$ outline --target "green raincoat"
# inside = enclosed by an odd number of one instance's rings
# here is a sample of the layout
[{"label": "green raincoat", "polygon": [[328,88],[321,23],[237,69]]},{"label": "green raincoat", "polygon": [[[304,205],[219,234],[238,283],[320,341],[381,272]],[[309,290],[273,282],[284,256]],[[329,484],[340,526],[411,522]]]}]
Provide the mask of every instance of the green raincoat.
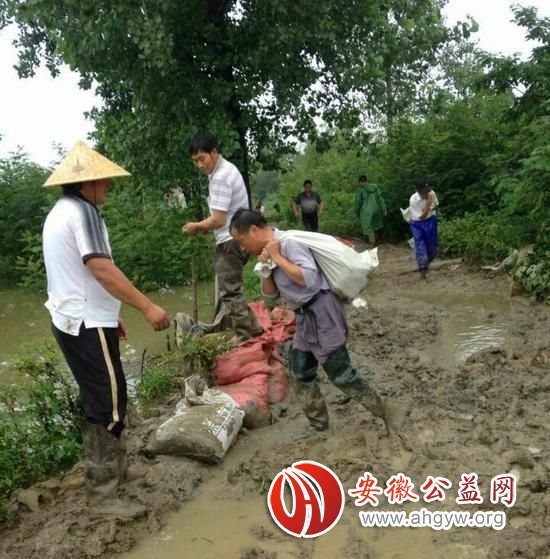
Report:
[{"label": "green raincoat", "polygon": [[362,232],[366,236],[375,231],[380,230],[383,226],[383,218],[386,212],[386,207],[385,202],[379,189],[375,184],[366,184],[361,186],[356,195],[354,207],[355,214],[360,220]]}]

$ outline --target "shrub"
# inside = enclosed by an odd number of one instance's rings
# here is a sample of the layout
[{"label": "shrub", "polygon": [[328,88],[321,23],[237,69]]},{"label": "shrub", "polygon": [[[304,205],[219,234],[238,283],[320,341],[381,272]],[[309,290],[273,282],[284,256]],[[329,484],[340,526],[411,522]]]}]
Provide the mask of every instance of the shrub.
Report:
[{"label": "shrub", "polygon": [[210,386],[212,384],[211,371],[217,356],[226,352],[232,348],[230,341],[231,333],[213,333],[203,335],[198,337],[191,334],[183,337],[181,347],[177,350],[181,356],[184,371],[182,376],[186,377],[196,373],[202,375],[207,381]]},{"label": "shrub", "polygon": [[530,296],[537,300],[543,300],[550,303],[550,250],[537,250],[536,249],[528,252],[524,258],[518,260],[516,264],[512,266],[510,274],[514,281],[518,283]]},{"label": "shrub", "polygon": [[171,373],[158,367],[154,367],[143,370],[136,387],[136,395],[140,403],[145,404],[153,402],[168,394],[173,390],[174,386]]},{"label": "shrub", "polygon": [[18,361],[17,367],[25,376],[26,384],[20,388],[4,387],[0,392],[0,470],[3,474],[0,478],[0,520],[6,517],[8,500],[12,491],[29,485],[72,466],[81,457],[82,448],[79,425],[81,415],[77,400],[77,387],[63,366],[58,352],[49,343],[41,347],[38,356],[31,354]]},{"label": "shrub", "polygon": [[515,226],[507,216],[497,213],[488,216],[481,210],[450,221],[439,221],[440,254],[445,257],[462,257],[469,262],[476,264],[481,264],[499,261],[506,257],[511,249],[517,247],[518,237]]}]

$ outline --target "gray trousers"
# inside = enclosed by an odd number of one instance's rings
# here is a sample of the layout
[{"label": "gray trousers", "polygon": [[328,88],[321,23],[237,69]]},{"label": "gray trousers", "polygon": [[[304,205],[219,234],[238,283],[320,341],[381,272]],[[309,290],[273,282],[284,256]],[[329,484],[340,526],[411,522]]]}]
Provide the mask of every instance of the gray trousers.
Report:
[{"label": "gray trousers", "polygon": [[214,261],[214,267],[218,281],[218,292],[221,303],[223,303],[229,324],[235,333],[239,341],[243,341],[251,337],[261,334],[262,328],[258,323],[253,312],[249,307],[242,288],[243,269],[249,257],[247,253],[243,252],[236,241],[232,240],[217,245]]}]

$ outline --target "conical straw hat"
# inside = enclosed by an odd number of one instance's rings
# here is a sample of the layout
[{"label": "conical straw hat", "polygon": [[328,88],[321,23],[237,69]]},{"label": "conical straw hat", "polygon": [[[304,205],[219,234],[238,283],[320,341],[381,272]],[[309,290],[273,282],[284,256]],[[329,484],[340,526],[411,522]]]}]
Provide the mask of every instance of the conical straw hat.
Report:
[{"label": "conical straw hat", "polygon": [[74,146],[71,150],[60,163],[56,170],[52,173],[44,184],[45,187],[69,184],[115,177],[128,176],[132,176],[128,172],[105,157],[87,146],[84,142],[80,140]]}]

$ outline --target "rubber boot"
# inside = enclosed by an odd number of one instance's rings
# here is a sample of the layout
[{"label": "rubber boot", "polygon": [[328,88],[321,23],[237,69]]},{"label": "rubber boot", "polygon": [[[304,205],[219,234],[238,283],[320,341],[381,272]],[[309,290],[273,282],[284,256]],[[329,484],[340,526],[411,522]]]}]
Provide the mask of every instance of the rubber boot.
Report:
[{"label": "rubber boot", "polygon": [[328,429],[329,421],[328,409],[319,387],[318,381],[315,380],[309,383],[304,383],[294,382],[295,393],[299,403],[309,422],[305,429],[299,431],[293,435],[293,439],[297,441],[308,438],[320,432]]},{"label": "rubber boot", "polygon": [[135,480],[144,477],[147,473],[147,468],[143,465],[135,464],[129,465],[128,461],[127,450],[126,431],[123,431],[120,436],[117,457],[119,480],[119,484]]},{"label": "rubber boot", "polygon": [[117,460],[118,470],[119,484],[125,483],[128,479],[129,468],[128,468],[127,445],[126,441],[125,432],[123,431],[119,438],[119,445],[117,451]]},{"label": "rubber boot", "polygon": [[317,370],[318,362],[311,353],[291,348],[288,354],[288,364],[291,377],[297,399],[309,422],[305,429],[299,431],[292,436],[293,440],[297,441],[306,439],[328,429],[329,419],[327,406],[320,389],[317,379]]},{"label": "rubber boot", "polygon": [[339,389],[362,405],[375,416],[383,420],[388,434],[390,430],[388,418],[387,408],[383,400],[380,396],[360,374],[356,369],[352,367],[350,358],[346,347],[343,346],[331,354],[323,366],[329,378],[334,384]]},{"label": "rubber boot", "polygon": [[145,506],[131,499],[118,497],[118,487],[128,476],[128,472],[125,441],[123,437],[118,438],[108,432],[103,424],[92,424],[85,422],[82,427],[82,431],[86,456],[85,467],[85,481],[89,514],[93,516],[129,519],[136,519],[145,516],[147,512]]},{"label": "rubber boot", "polygon": [[120,440],[106,430],[104,424],[94,424],[87,422],[82,423],[82,433],[86,458],[85,463],[85,483],[88,496],[93,500],[114,495],[119,485],[121,462]]}]

